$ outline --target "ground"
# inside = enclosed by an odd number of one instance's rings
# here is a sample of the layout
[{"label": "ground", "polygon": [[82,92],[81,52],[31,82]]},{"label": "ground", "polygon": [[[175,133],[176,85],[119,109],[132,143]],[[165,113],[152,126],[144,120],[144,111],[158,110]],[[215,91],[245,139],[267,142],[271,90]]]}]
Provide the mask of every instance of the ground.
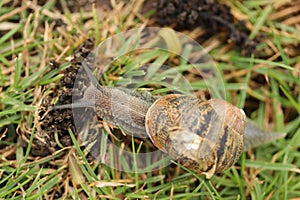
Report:
[{"label": "ground", "polygon": [[[26,1],[21,2],[8,0],[0,3],[0,71],[0,198],[57,199],[79,198],[84,199],[231,199],[296,199],[300,197],[300,154],[300,131],[299,127],[300,99],[300,56],[299,29],[300,8],[299,1],[268,3],[270,2],[240,1],[144,1],[139,0],[117,1]],[[169,166],[142,173],[134,173],[138,168],[137,163],[133,161],[131,171],[122,171],[105,166],[95,160],[94,147],[105,146],[102,141],[95,140],[96,134],[86,144],[82,144],[82,136],[75,126],[74,119],[87,120],[79,114],[86,113],[86,109],[81,109],[77,117],[70,109],[60,110],[48,110],[51,105],[71,103],[73,98],[81,98],[88,83],[86,78],[76,77],[84,59],[92,62],[91,51],[108,38],[120,32],[143,26],[152,27],[168,27],[185,34],[194,39],[205,48],[221,74],[226,100],[244,110],[247,116],[262,128],[278,132],[287,132],[286,137],[266,145],[244,152],[235,165],[221,174],[215,175],[209,180],[186,169],[174,161]],[[198,74],[177,56],[158,51],[135,51],[112,62],[109,68],[101,69],[102,76],[97,77],[102,86],[126,86],[159,97],[175,91],[169,84],[178,77],[172,74],[163,79],[166,68],[162,67],[152,74],[146,83],[142,72],[152,63],[174,67],[180,70],[180,76],[189,82],[192,89],[188,91],[199,98],[210,98],[211,94],[203,82],[203,77]],[[133,152],[137,155],[157,150],[150,140],[131,137],[118,126],[104,122],[100,116],[92,119],[97,129],[92,130],[102,130],[110,141],[122,150]],[[73,92],[75,78],[80,86],[75,96]],[[119,152],[115,152],[110,159],[115,162]],[[138,60],[145,65],[135,69]],[[85,151],[91,145],[93,150]],[[128,45],[127,41],[122,45]]]}]

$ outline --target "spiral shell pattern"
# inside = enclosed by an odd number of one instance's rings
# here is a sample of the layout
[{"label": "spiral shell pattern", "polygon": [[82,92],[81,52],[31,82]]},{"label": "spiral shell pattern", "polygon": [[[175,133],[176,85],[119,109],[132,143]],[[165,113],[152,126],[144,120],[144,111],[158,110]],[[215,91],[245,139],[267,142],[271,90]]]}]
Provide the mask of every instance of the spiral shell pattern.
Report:
[{"label": "spiral shell pattern", "polygon": [[215,99],[204,101],[198,99],[194,97],[175,94],[170,94],[158,99],[149,109],[146,115],[146,130],[152,141],[158,148],[168,153],[182,165],[194,171],[198,174],[205,174],[207,178],[211,178],[214,174],[221,173],[232,166],[239,159],[244,147],[244,139],[245,123],[246,117],[243,111],[229,103],[223,100]]}]

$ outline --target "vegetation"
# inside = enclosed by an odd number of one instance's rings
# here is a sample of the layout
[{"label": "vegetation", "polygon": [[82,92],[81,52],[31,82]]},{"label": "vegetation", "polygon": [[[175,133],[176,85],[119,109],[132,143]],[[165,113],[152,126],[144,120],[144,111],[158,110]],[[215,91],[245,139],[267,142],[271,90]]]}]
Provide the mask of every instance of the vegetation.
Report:
[{"label": "vegetation", "polygon": [[[39,4],[35,1],[23,1],[19,3],[8,0],[0,2],[0,161],[0,199],[172,199],[298,199],[300,195],[300,116],[300,42],[299,31],[300,1],[285,2],[287,1],[265,2],[247,0],[226,2],[236,20],[245,20],[245,26],[250,30],[249,39],[260,39],[256,47],[256,53],[251,56],[242,56],[225,37],[222,31],[207,38],[201,45],[208,50],[210,56],[221,73],[227,100],[244,109],[248,117],[265,129],[288,133],[285,138],[243,153],[237,164],[223,174],[214,176],[209,180],[193,173],[174,162],[165,168],[145,173],[122,172],[89,160],[78,142],[77,134],[71,129],[64,133],[70,136],[70,146],[63,145],[55,131],[51,133],[54,139],[55,146],[50,153],[44,155],[36,149],[37,133],[41,133],[40,124],[41,117],[40,110],[43,105],[56,103],[54,97],[50,102],[46,102],[49,95],[58,96],[62,89],[61,82],[64,72],[71,67],[70,58],[83,42],[92,36],[97,44],[122,31],[144,26],[155,26],[155,10],[143,8],[143,0],[117,1],[111,1],[111,9],[106,4],[94,5],[86,3],[87,6],[76,9],[65,1],[47,1]],[[122,57],[103,73],[100,79],[102,85],[128,85],[131,76],[141,76],[141,71],[136,69],[133,57]],[[150,51],[139,53],[140,62],[145,63],[151,61],[157,64],[176,63],[183,74],[189,70],[186,63],[179,62],[173,56],[162,52]],[[115,143],[121,146],[125,144],[137,155],[141,149],[153,148],[149,142],[125,136],[117,128],[104,125],[104,131],[108,133],[112,132],[118,137]],[[135,84],[140,88],[145,88],[155,95],[163,95],[171,90],[160,75],[154,73],[150,82],[146,83],[138,79]],[[195,94],[200,97],[207,97],[207,92],[202,80],[186,75]],[[204,28],[199,27],[182,32],[196,39],[206,32]],[[170,79],[176,79],[175,75],[170,74]],[[163,87],[154,87],[153,82]]]}]

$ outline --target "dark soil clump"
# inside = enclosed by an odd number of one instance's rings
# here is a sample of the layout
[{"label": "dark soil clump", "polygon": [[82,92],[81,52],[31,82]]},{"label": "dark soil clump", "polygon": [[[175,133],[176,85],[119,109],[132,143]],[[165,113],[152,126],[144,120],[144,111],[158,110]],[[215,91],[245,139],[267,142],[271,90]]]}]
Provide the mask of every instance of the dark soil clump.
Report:
[{"label": "dark soil clump", "polygon": [[[31,151],[32,155],[40,156],[44,156],[54,152],[58,146],[54,134],[57,134],[59,142],[64,146],[68,146],[72,145],[71,139],[68,132],[68,128],[71,128],[76,136],[77,134],[74,124],[73,117],[73,113],[71,109],[48,110],[48,107],[53,105],[54,102],[58,97],[57,104],[65,104],[72,103],[72,98],[81,98],[82,94],[78,93],[73,93],[73,89],[76,78],[81,78],[77,77],[78,71],[83,62],[86,61],[91,52],[94,47],[94,39],[89,39],[81,45],[76,51],[70,60],[71,66],[66,69],[64,73],[63,77],[60,81],[60,85],[56,89],[56,91],[50,94],[44,98],[42,106],[43,106],[39,113],[40,120],[38,129],[37,134],[39,139],[34,139],[33,144]],[[56,62],[51,60],[50,65],[51,68],[56,68],[60,65]],[[74,94],[78,94],[78,96],[74,96]]]},{"label": "dark soil clump", "polygon": [[242,22],[235,23],[234,18],[230,10],[230,7],[224,4],[219,3],[213,0],[200,0],[202,1],[194,0],[189,1],[177,0],[166,1],[164,0],[158,0],[156,16],[155,17],[158,24],[162,26],[170,26],[177,30],[192,30],[198,27],[204,27],[207,32],[207,36],[214,35],[222,31],[226,31],[230,41],[234,42],[236,48],[241,51],[242,54],[248,56],[255,52],[256,42],[248,39],[247,30],[244,26]]}]

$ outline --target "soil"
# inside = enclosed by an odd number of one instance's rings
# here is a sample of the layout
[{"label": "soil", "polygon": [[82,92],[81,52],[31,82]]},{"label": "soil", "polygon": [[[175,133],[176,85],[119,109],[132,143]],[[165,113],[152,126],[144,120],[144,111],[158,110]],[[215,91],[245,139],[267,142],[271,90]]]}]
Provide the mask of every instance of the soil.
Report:
[{"label": "soil", "polygon": [[256,46],[256,42],[252,40],[248,39],[248,31],[244,25],[242,21],[235,22],[229,6],[225,5],[213,0],[193,0],[189,1],[179,0],[171,0],[167,1],[163,0],[158,0],[156,7],[157,12],[155,16],[156,22],[161,26],[170,26],[177,30],[192,30],[198,27],[204,27],[206,31],[206,35],[202,38],[198,38],[199,41],[204,40],[208,37],[220,32],[225,32],[229,40],[226,41],[233,42],[235,46],[243,55],[248,56],[255,53]]},{"label": "soil", "polygon": [[[48,107],[53,105],[53,103],[58,96],[57,104],[65,104],[72,103],[72,98],[76,98],[78,99],[82,97],[83,93],[76,92],[77,96],[73,97],[73,88],[75,80],[77,76],[78,69],[79,69],[84,59],[86,61],[91,52],[94,47],[94,39],[90,38],[81,45],[75,52],[70,61],[71,65],[70,67],[66,69],[60,82],[55,91],[49,95],[45,98],[42,105],[43,109],[39,111],[40,120],[37,134],[39,138],[42,138],[42,140],[35,139],[33,147],[31,151],[32,154],[38,156],[44,156],[54,152],[58,147],[54,135],[55,131],[58,135],[59,141],[63,146],[68,146],[72,145],[70,137],[68,133],[68,129],[71,128],[76,136],[77,134],[74,124],[73,118],[73,114],[71,109],[66,109],[48,110]],[[49,64],[53,68],[59,67],[59,63],[53,61]]]}]

